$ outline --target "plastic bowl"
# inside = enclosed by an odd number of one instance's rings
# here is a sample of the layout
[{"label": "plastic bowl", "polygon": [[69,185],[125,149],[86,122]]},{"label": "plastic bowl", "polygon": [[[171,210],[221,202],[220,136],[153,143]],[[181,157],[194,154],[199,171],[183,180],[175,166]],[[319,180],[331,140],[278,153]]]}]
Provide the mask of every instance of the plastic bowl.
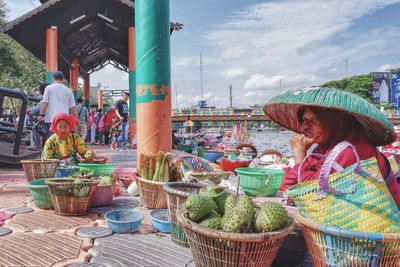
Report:
[{"label": "plastic bowl", "polygon": [[78,166],[60,166],[56,168],[55,178],[62,178],[70,176],[74,173],[80,170]]},{"label": "plastic bowl", "polygon": [[45,183],[47,179],[38,179],[40,180],[36,180],[28,182],[28,186],[31,191],[32,196],[36,206],[41,209],[54,209],[54,207],[48,187],[49,186]]},{"label": "plastic bowl", "polygon": [[143,214],[137,211],[133,210],[114,210],[105,214],[105,217],[107,221],[109,227],[113,232],[118,233],[129,233],[137,231],[141,223],[144,218]]},{"label": "plastic bowl", "polygon": [[150,212],[150,216],[152,225],[159,231],[165,233],[170,233],[170,229],[169,218],[168,209],[158,209]]},{"label": "plastic bowl", "polygon": [[235,172],[236,174],[235,169],[237,168],[248,167],[251,162],[252,161],[230,161],[229,159],[223,158],[222,158],[220,162],[220,165],[223,169],[225,171]]},{"label": "plastic bowl", "polygon": [[224,153],[223,152],[213,151],[204,151],[204,158],[212,162],[216,163],[219,158],[223,157]]},{"label": "plastic bowl", "polygon": [[92,203],[92,207],[95,207],[108,206],[112,204],[113,197],[114,193],[114,186],[112,185],[98,185],[97,188],[94,198],[94,199]]}]

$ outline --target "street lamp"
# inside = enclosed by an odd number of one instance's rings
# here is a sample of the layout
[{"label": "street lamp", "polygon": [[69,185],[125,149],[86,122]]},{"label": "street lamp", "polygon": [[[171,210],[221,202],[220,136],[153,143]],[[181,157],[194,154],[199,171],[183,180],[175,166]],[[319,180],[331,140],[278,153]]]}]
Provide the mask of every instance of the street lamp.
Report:
[{"label": "street lamp", "polygon": [[280,87],[280,93],[282,93],[282,84],[283,78],[280,78],[280,82],[279,85],[280,83],[279,89]]}]

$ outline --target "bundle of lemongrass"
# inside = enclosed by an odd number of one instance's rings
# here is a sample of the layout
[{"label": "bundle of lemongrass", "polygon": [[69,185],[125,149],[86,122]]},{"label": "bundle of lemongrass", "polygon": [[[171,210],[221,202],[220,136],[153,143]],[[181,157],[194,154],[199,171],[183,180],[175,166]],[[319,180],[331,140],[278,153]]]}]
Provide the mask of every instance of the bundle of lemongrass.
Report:
[{"label": "bundle of lemongrass", "polygon": [[171,176],[171,172],[173,171],[174,167],[172,161],[172,153],[159,151],[157,154],[148,155],[144,154],[140,154],[140,164],[139,173],[142,178],[153,181],[158,182],[168,182],[175,178]]}]

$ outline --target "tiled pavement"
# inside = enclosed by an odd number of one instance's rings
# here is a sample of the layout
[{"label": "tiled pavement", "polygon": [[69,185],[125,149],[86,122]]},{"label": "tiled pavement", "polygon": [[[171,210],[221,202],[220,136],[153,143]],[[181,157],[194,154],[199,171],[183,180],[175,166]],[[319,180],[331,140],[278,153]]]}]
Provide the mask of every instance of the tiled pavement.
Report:
[{"label": "tiled pavement", "polygon": [[[157,235],[153,234],[145,235],[139,234],[151,230],[147,216],[148,212],[144,207],[138,207],[146,215],[141,228],[136,234],[115,234],[108,237],[100,238],[95,241],[89,238],[78,237],[75,233],[78,228],[89,226],[107,226],[102,215],[107,209],[94,209],[90,215],[82,217],[69,217],[56,215],[53,210],[41,210],[35,207],[25,180],[22,168],[8,168],[4,165],[0,170],[0,221],[3,208],[28,206],[34,208],[33,212],[16,215],[12,218],[5,221],[5,225],[14,231],[10,234],[0,237],[0,266],[71,266],[77,263],[85,263],[91,262],[90,266],[193,266],[191,253],[189,249],[180,247],[170,241],[169,235]],[[136,167],[136,150],[117,150],[113,151],[100,146],[94,146],[97,154],[107,156],[110,162],[115,163],[119,167]],[[138,200],[126,196],[115,199],[113,209],[124,207],[131,208],[138,205]]]}]

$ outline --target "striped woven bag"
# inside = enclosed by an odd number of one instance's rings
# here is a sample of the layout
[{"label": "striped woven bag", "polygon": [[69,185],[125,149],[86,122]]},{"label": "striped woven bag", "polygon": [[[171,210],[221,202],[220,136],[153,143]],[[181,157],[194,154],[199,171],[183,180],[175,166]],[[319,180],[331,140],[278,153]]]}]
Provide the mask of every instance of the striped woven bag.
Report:
[{"label": "striped woven bag", "polygon": [[[376,158],[370,158],[366,160],[360,161],[359,156],[354,146],[345,141],[336,145],[329,155],[325,159],[321,171],[317,180],[310,181],[297,184],[287,189],[290,199],[291,197],[303,216],[321,224],[325,224],[345,229],[366,232],[395,233],[400,233],[400,213],[381,175]],[[346,147],[350,147],[356,155],[357,162],[344,170],[335,160]],[[330,174],[332,168],[338,171],[330,175]]]}]

